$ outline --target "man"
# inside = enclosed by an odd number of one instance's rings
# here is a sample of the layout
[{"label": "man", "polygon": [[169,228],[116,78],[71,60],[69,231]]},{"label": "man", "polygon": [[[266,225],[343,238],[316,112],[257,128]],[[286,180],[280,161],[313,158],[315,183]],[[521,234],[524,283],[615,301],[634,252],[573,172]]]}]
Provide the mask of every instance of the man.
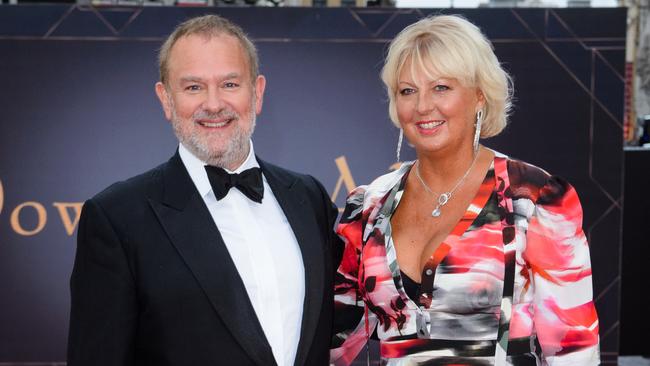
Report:
[{"label": "man", "polygon": [[256,158],[250,138],[262,106],[266,78],[259,74],[256,49],[238,26],[218,16],[210,15],[184,21],[167,39],[160,51],[160,81],[155,86],[156,93],[180,143],[178,151],[168,162],[144,174],[113,185],[85,203],[79,227],[77,252],[71,280],[72,301],[68,357],[69,366],[132,365],[327,365],[333,306],[332,228],[337,213],[323,187],[312,177],[293,173]]}]

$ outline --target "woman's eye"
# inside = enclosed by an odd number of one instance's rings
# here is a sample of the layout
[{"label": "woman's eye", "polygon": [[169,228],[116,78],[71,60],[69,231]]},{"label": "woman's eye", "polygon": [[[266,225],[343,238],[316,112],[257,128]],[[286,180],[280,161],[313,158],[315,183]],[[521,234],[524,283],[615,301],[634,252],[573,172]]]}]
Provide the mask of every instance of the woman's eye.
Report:
[{"label": "woman's eye", "polygon": [[441,85],[436,85],[434,88],[435,91],[445,91],[451,89],[448,86],[440,84]]},{"label": "woman's eye", "polygon": [[412,88],[404,88],[399,90],[399,94],[403,96],[409,95],[414,93],[416,91]]}]

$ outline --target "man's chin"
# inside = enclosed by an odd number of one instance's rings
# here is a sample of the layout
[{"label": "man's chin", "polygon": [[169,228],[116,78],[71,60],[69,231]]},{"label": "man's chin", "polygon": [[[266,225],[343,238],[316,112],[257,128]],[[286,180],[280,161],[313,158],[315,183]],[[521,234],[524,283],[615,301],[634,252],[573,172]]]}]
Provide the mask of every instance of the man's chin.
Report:
[{"label": "man's chin", "polygon": [[234,141],[223,141],[223,139],[202,139],[199,141],[196,137],[181,140],[184,146],[194,154],[198,158],[209,165],[227,168],[235,164],[242,162],[246,157],[250,147],[249,145],[250,137],[243,138],[242,135]]},{"label": "man's chin", "polygon": [[214,165],[213,162],[218,162],[222,161],[227,158],[226,157],[226,153],[223,151],[209,151],[201,150],[197,155],[197,157],[199,157],[204,161],[208,163],[212,163],[209,165]]},{"label": "man's chin", "polygon": [[208,152],[204,152],[204,154],[201,160],[205,161],[208,165],[215,166],[232,170],[234,165],[241,164],[246,157],[243,152],[235,152],[220,150],[217,151],[213,150]]}]

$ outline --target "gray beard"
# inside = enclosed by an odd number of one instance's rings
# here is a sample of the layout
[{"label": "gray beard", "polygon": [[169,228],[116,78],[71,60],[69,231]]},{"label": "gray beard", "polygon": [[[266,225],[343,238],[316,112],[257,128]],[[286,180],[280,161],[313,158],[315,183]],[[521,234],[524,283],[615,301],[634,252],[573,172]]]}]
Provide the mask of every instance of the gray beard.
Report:
[{"label": "gray beard", "polygon": [[[242,164],[248,155],[250,148],[250,140],[255,128],[256,123],[255,104],[255,100],[253,97],[250,109],[251,120],[250,123],[250,131],[246,131],[240,126],[234,126],[235,130],[232,138],[226,142],[226,146],[210,146],[205,136],[199,133],[197,129],[192,128],[187,135],[183,130],[182,122],[177,115],[173,101],[170,101],[172,112],[172,124],[174,132],[180,143],[199,159],[209,165],[231,170]],[[231,114],[234,119],[231,123],[236,123],[240,119],[239,115]],[[192,116],[192,120],[197,119],[197,116]]]}]

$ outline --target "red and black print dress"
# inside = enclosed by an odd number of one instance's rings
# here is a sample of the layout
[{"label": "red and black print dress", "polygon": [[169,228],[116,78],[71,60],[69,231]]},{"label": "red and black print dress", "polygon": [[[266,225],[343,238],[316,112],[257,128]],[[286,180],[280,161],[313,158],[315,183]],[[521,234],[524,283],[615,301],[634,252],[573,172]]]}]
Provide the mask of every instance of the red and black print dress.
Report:
[{"label": "red and black print dress", "polygon": [[496,153],[493,163],[472,202],[451,233],[433,253],[423,269],[421,284],[415,283],[400,272],[392,240],[390,220],[401,199],[407,176],[414,163],[404,163],[401,168],[351,192],[338,228],[338,233],[346,244],[335,282],[335,334],[331,353],[331,364],[349,365],[364,347],[370,334],[376,333],[380,341],[381,365],[595,365],[599,363],[597,314],[592,299],[592,283],[588,244],[582,229],[582,210],[575,190],[565,181],[533,166]]}]

